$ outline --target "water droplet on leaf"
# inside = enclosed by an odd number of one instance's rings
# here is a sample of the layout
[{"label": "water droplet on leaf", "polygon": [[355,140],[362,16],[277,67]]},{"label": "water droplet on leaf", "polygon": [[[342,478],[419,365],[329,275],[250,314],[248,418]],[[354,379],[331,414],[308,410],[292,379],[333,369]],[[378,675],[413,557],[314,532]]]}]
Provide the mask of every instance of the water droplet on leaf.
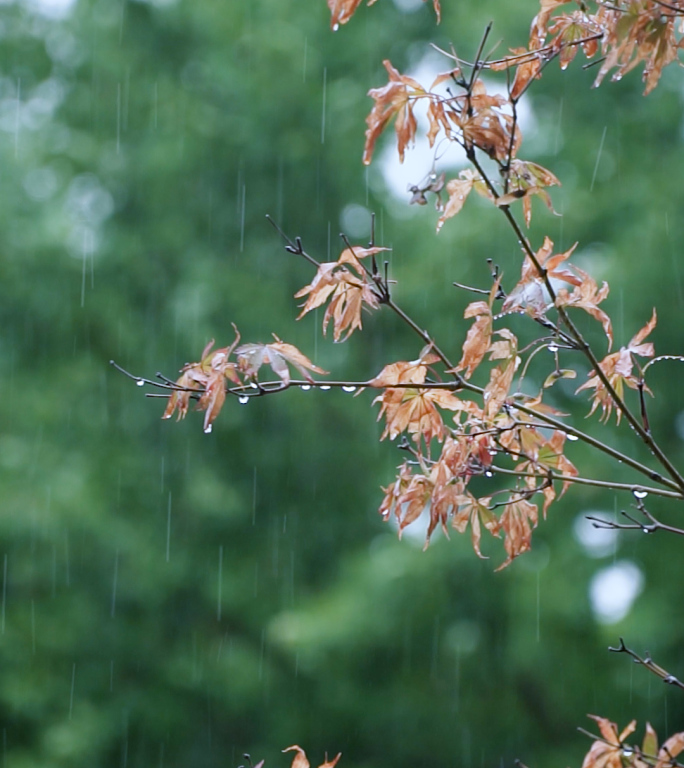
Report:
[{"label": "water droplet on leaf", "polygon": [[356,391],[357,387],[355,386],[343,386],[342,389],[346,392],[352,392]]},{"label": "water droplet on leaf", "polygon": [[238,397],[238,402],[241,404],[246,404],[249,400],[249,396],[245,395]]}]

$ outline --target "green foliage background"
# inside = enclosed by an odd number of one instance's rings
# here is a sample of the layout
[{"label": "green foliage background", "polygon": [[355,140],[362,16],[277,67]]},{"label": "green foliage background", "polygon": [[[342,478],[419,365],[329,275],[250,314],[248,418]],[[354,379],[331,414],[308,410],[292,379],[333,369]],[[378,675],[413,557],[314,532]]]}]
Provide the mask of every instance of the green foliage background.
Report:
[{"label": "green foliage background", "polygon": [[[443,23],[437,29],[429,6],[405,14],[389,0],[361,9],[350,24],[333,35],[324,2],[79,0],[61,18],[52,6],[27,1],[0,3],[0,160],[4,173],[0,193],[0,445],[2,582],[0,708],[3,766],[234,766],[246,751],[271,766],[290,764],[278,750],[299,742],[315,761],[341,750],[347,766],[492,765],[578,765],[589,743],[575,731],[589,713],[651,721],[661,733],[683,729],[681,697],[604,649],[621,635],[682,675],[681,546],[675,539],[625,535],[605,558],[589,558],[572,533],[576,517],[587,510],[619,511],[631,500],[591,489],[572,489],[535,534],[534,551],[500,574],[492,573],[502,554],[491,546],[492,561],[477,561],[466,538],[437,539],[425,554],[411,537],[400,542],[375,511],[401,457],[393,445],[380,442],[369,393],[294,392],[241,405],[230,400],[210,436],[195,414],[179,425],[158,420],[163,407],[107,365],[112,358],[139,375],[173,374],[212,338],[228,344],[235,321],[246,341],[266,341],[273,331],[339,377],[370,377],[391,360],[416,358],[420,344],[389,315],[367,316],[363,332],[341,346],[324,339],[312,316],[297,324],[293,293],[312,278],[308,264],[287,255],[264,217],[267,212],[320,259],[335,254],[344,206],[355,203],[376,212],[382,241],[391,246],[396,298],[457,357],[466,330],[461,313],[469,297],[456,293],[452,281],[486,285],[488,256],[513,280],[520,266],[515,241],[493,211],[473,201],[435,237],[435,212],[392,202],[376,164],[367,173],[360,163],[368,89],[384,83],[383,57],[402,70],[417,65],[431,40],[471,56],[490,17],[503,49],[524,43],[535,2],[443,2]],[[637,76],[591,91],[592,73],[577,64],[564,74],[551,67],[529,97],[536,121],[523,155],[550,167],[565,184],[553,197],[562,219],[535,208],[534,240],[548,232],[562,248],[579,239],[585,266],[612,284],[609,306],[621,345],[658,309],[657,351],[682,354],[682,159],[682,79],[669,71],[655,94],[643,101]],[[644,591],[619,625],[598,625],[588,599],[592,575],[617,559],[634,561],[644,572]],[[683,404],[676,369],[654,369],[652,423],[665,448],[681,461],[677,422]],[[626,470],[572,446],[571,457],[586,475],[630,481]],[[646,461],[628,431],[600,426],[594,418],[586,427]],[[589,407],[569,389],[558,391],[558,406],[584,414]],[[678,509],[653,501],[653,510],[677,521]]]}]

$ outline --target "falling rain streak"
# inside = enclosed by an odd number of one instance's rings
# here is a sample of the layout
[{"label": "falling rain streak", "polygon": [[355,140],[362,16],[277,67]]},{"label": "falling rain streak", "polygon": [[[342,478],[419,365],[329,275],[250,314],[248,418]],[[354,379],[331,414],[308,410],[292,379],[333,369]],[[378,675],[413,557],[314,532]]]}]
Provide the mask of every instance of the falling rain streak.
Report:
[{"label": "falling rain streak", "polygon": [[17,77],[17,87],[15,120],[14,137],[14,153],[16,159],[19,155],[19,139],[21,127],[21,79]]},{"label": "falling rain streak", "polygon": [[114,619],[116,608],[116,604],[118,580],[119,560],[119,550],[117,547],[115,554],[113,578],[111,599],[110,616]]},{"label": "falling rain streak", "polygon": [[607,131],[607,126],[604,127],[598,151],[595,164],[592,178],[590,187],[590,191],[593,191],[596,178],[600,162]]},{"label": "falling rain streak", "polygon": [[321,144],[325,143],[326,115],[327,86],[327,67],[324,67],[323,74],[322,106],[321,127]]},{"label": "falling rain streak", "polygon": [[3,635],[5,632],[6,610],[7,588],[8,558],[8,556],[5,552],[3,560],[3,576],[2,599],[1,614],[0,627],[0,631]]},{"label": "falling rain streak", "polygon": [[217,602],[217,620],[221,622],[222,604],[222,590],[223,568],[223,545],[219,545],[218,566]]},{"label": "falling rain streak", "polygon": [[172,499],[172,494],[170,491],[168,495],[167,518],[166,541],[166,562],[169,562],[170,558],[171,525]]},{"label": "falling rain streak", "polygon": [[76,662],[73,662],[72,669],[70,694],[68,719],[71,720],[72,719],[74,700],[75,685],[76,673]]}]

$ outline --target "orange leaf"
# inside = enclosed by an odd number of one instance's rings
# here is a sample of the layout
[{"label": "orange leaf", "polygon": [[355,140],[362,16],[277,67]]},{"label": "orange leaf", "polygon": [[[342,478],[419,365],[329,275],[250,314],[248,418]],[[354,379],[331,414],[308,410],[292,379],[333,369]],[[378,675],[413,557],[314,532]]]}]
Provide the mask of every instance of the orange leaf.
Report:
[{"label": "orange leaf", "polygon": [[313,371],[320,374],[329,373],[315,365],[293,345],[283,342],[274,334],[275,342],[269,344],[253,343],[243,345],[236,350],[239,368],[242,373],[248,377],[255,378],[262,365],[267,364],[282,381],[284,385],[288,385],[290,381],[290,374],[288,365],[293,365],[308,381],[313,381],[309,371]]},{"label": "orange leaf", "polygon": [[437,232],[439,232],[446,220],[453,217],[460,211],[473,187],[473,178],[460,178],[451,180],[447,183],[446,187],[449,198],[444,208],[442,215],[439,217],[436,228]]},{"label": "orange leaf", "polygon": [[296,751],[297,753],[294,758],[292,764],[291,768],[309,768],[310,764],[303,749],[297,745],[294,745],[282,750],[283,753],[290,751]]},{"label": "orange leaf", "polygon": [[383,63],[389,75],[389,81],[387,85],[381,88],[371,89],[367,94],[376,101],[371,112],[366,119],[367,126],[363,161],[366,165],[370,164],[376,141],[390,121],[396,117],[395,131],[397,135],[400,160],[403,162],[405,150],[410,141],[414,140],[417,125],[412,106],[411,99],[417,96],[425,96],[426,92],[416,81],[409,77],[403,76],[394,68],[389,60],[384,60]]},{"label": "orange leaf", "polygon": [[536,527],[538,520],[538,507],[522,497],[508,502],[505,509],[499,520],[501,527],[505,534],[504,546],[508,555],[507,559],[495,570],[499,571],[506,567],[517,557],[530,549],[532,529]]}]

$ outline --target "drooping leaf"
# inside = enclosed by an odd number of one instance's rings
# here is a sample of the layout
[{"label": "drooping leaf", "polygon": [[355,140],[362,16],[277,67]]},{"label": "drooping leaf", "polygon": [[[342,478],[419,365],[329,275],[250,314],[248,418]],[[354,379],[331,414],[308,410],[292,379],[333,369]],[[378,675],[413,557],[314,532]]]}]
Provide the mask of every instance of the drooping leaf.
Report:
[{"label": "drooping leaf", "polygon": [[414,140],[417,124],[413,109],[412,99],[426,95],[426,91],[412,78],[402,75],[394,68],[389,60],[384,60],[383,63],[389,75],[389,81],[386,86],[369,90],[368,95],[375,100],[375,105],[366,119],[367,126],[363,161],[366,165],[370,164],[376,141],[392,119],[396,117],[395,130],[397,137],[400,160],[403,162],[406,147]]},{"label": "drooping leaf", "polygon": [[275,341],[269,344],[253,343],[243,345],[235,350],[240,371],[249,378],[254,379],[263,364],[269,365],[273,371],[282,381],[284,385],[288,385],[291,378],[288,365],[295,367],[308,381],[313,381],[309,371],[327,375],[328,372],[315,365],[299,350],[293,345],[283,342],[274,334]]},{"label": "drooping leaf", "polygon": [[543,243],[535,255],[536,265],[527,253],[523,263],[521,277],[504,302],[502,308],[503,312],[518,311],[523,311],[533,317],[542,317],[546,312],[549,306],[549,296],[547,287],[543,276],[540,272],[540,267],[549,278],[569,283],[575,286],[581,286],[581,278],[575,273],[581,271],[574,267],[570,269],[562,264],[574,253],[577,243],[564,253],[552,255],[553,251],[553,242],[546,236]]},{"label": "drooping leaf", "polygon": [[297,745],[294,745],[289,747],[282,750],[283,753],[290,751],[295,751],[296,753],[292,763],[291,768],[310,768],[310,764],[303,749]]},{"label": "drooping leaf", "polygon": [[181,374],[175,385],[180,388],[172,392],[162,417],[167,420],[177,411],[179,420],[186,416],[191,398],[198,396],[197,410],[206,411],[204,422],[204,432],[211,432],[211,425],[220,412],[225,400],[226,378],[238,385],[242,384],[238,374],[238,365],[229,359],[240,339],[240,335],[235,326],[233,326],[236,336],[231,346],[212,351],[214,340],[205,345],[200,362],[188,364],[182,369]]},{"label": "drooping leaf", "polygon": [[360,260],[369,256],[373,256],[390,249],[382,247],[374,247],[364,248],[356,246],[344,248],[337,262],[327,262],[319,264],[318,270],[312,282],[296,293],[295,298],[308,297],[297,319],[330,300],[323,318],[323,331],[325,335],[331,319],[333,323],[333,337],[336,342],[342,341],[342,334],[346,331],[345,339],[349,337],[354,330],[362,328],[362,309],[378,309],[379,303],[378,297],[369,281]]},{"label": "drooping leaf", "polygon": [[[651,333],[657,323],[657,317],[655,307],[651,318],[647,324],[635,334],[626,347],[622,347],[619,351],[608,355],[599,363],[599,367],[613,389],[621,399],[624,394],[624,386],[637,390],[641,378],[634,373],[634,355],[645,357],[651,357],[655,354],[654,345],[650,342],[644,343],[644,339]],[[611,393],[596,371],[590,371],[588,380],[575,391],[593,390],[592,405],[589,415],[593,414],[600,404],[602,411],[602,419],[605,423],[609,418],[616,403]],[[622,414],[621,408],[616,408],[616,418],[619,425]],[[649,387],[642,381],[644,391],[651,393]]]},{"label": "drooping leaf", "polygon": [[504,546],[508,557],[496,570],[501,570],[506,567],[517,557],[525,552],[530,550],[532,530],[538,525],[538,507],[523,497],[515,497],[508,501],[499,520],[501,528],[505,533]]}]

